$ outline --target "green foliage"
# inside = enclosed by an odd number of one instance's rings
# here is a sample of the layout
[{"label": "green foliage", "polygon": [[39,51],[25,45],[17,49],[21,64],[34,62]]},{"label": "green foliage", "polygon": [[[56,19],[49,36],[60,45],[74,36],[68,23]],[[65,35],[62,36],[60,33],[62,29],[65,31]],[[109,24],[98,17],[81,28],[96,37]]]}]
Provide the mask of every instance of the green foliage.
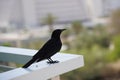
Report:
[{"label": "green foliage", "polygon": [[[81,80],[79,79],[84,80],[98,80],[100,78],[101,72],[101,71],[104,67],[107,62],[107,59],[106,59],[109,54],[109,46],[111,41],[110,37],[103,26],[101,25],[97,25],[95,28],[91,29],[86,28],[82,28],[82,30],[78,32],[80,33],[78,33],[71,36],[74,36],[74,38],[70,44],[70,48],[67,48],[69,49],[64,52],[73,53],[80,54],[84,55],[85,65],[83,68],[79,69],[62,76],[63,78],[63,80],[65,79],[66,80]],[[72,30],[73,31],[76,31],[74,30],[73,29],[72,27]],[[79,76],[76,76],[77,75]]]},{"label": "green foliage", "polygon": [[[93,45],[92,45],[90,49],[88,48],[79,49],[79,51],[73,50],[69,51],[72,53],[76,53],[77,51],[77,54],[81,54],[84,55],[85,65],[84,67],[79,69],[74,72],[74,71],[69,73],[65,75],[62,76],[64,77],[68,77],[68,79],[64,79],[67,80],[69,80],[69,77],[73,76],[72,77],[72,79],[70,80],[80,80],[78,79],[87,80],[95,80],[95,77],[96,79],[99,75],[100,77],[100,72],[103,67],[105,66],[106,62],[106,55],[109,55],[105,53],[108,53],[108,50],[105,49],[100,47],[100,46],[95,44]],[[76,78],[75,74],[78,75]]]},{"label": "green foliage", "polygon": [[112,38],[111,39],[113,40],[111,40],[113,47],[114,45],[114,50],[111,51],[111,49],[109,53],[111,54],[107,55],[107,59],[109,62],[118,60],[120,57],[120,9],[118,9],[114,11],[113,12],[110,17],[110,22],[108,26],[108,31],[109,31]]},{"label": "green foliage", "polygon": [[[107,64],[108,64],[117,60],[120,59],[120,10],[118,10],[114,12],[111,17],[111,22],[109,26],[110,27],[106,27],[102,25],[96,25],[93,29],[81,28],[77,22],[72,23],[72,30],[74,34],[71,35],[75,37],[74,38],[70,43],[70,48],[64,52],[80,54],[84,55],[85,65],[84,67],[79,69],[66,74],[62,76],[62,80],[103,80],[102,72],[101,71],[105,69]],[[110,47],[111,43],[114,47],[111,51]],[[111,32],[113,33],[108,33]],[[107,29],[109,30],[106,30]]]},{"label": "green foliage", "polygon": [[120,35],[116,35],[118,36],[114,36],[113,38],[114,50],[111,52],[110,53],[108,56],[108,60],[111,61],[115,61],[119,59],[120,57]]},{"label": "green foliage", "polygon": [[94,37],[95,35],[94,39],[95,37],[95,42],[99,44],[101,47],[106,47],[104,48],[109,47],[109,45],[111,40],[110,36],[106,30],[106,28],[104,26],[98,25],[94,28]]},{"label": "green foliage", "polygon": [[116,36],[114,40],[115,50],[114,48],[114,53],[116,53],[116,58],[120,58],[120,35],[118,36]]},{"label": "green foliage", "polygon": [[49,26],[50,31],[53,31],[53,25],[55,21],[56,17],[55,17],[50,13],[44,18],[43,19],[42,25],[43,24],[45,24]]},{"label": "green foliage", "polygon": [[3,42],[2,46],[7,46],[8,47],[12,46],[11,43],[6,43],[8,42],[4,43]]},{"label": "green foliage", "polygon": [[71,24],[73,30],[76,35],[79,34],[82,29],[83,26],[82,25],[80,21],[76,21],[72,22],[72,26]]},{"label": "green foliage", "polygon": [[109,26],[113,32],[114,35],[119,34],[120,34],[120,9],[115,10],[113,13],[112,13],[110,22],[110,26]]}]

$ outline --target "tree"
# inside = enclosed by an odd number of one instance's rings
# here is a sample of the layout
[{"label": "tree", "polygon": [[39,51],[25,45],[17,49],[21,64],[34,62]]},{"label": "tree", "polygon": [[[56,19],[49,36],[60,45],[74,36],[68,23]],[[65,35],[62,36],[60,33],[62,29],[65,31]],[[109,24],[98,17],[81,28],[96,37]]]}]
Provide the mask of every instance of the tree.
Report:
[{"label": "tree", "polygon": [[81,25],[80,21],[76,21],[72,22],[72,28],[76,36],[77,35],[78,35],[82,29],[82,23]]},{"label": "tree", "polygon": [[43,20],[43,24],[45,24],[49,26],[50,31],[53,31],[53,25],[55,21],[56,17],[54,17],[50,12]]},{"label": "tree", "polygon": [[112,34],[116,34],[114,35],[119,34],[120,34],[120,9],[116,9],[118,10],[115,10],[112,14],[110,18],[110,28],[109,28],[112,32]]}]

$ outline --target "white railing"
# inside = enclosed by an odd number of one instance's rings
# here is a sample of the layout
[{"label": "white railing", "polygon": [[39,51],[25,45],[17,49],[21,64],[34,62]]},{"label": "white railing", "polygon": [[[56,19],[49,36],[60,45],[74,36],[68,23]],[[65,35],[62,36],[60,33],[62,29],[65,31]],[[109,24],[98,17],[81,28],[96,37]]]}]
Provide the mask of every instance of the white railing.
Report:
[{"label": "white railing", "polygon": [[[42,62],[35,63],[28,68],[26,69],[19,67],[20,68],[15,68],[15,69],[0,73],[0,80],[49,80],[47,79],[56,80],[60,80],[59,74],[60,75],[62,74],[73,70],[84,66],[84,62],[83,57],[84,56],[80,55],[66,54],[62,53],[58,53],[51,58],[54,60],[58,60],[61,62],[54,64],[48,64],[47,65],[46,60],[40,61]],[[32,57],[37,51],[37,50],[26,49],[18,48],[8,47],[4,47],[0,46],[0,61],[20,63],[20,64],[24,64],[29,61]]]}]

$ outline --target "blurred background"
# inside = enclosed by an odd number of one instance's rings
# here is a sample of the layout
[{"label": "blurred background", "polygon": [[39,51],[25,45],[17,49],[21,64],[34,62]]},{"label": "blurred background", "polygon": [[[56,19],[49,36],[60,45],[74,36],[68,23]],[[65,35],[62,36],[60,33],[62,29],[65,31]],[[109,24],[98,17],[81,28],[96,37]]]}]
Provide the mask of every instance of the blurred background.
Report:
[{"label": "blurred background", "polygon": [[[61,80],[120,80],[120,0],[0,0],[0,46],[6,46],[23,48],[34,49],[40,49],[45,42],[50,38],[51,32],[55,29],[62,28],[66,28],[67,30],[61,35],[62,43],[63,41],[63,46],[61,52],[76,54],[84,55],[85,61],[85,66],[82,68],[72,71],[61,76]],[[10,63],[0,62],[0,64],[3,64],[10,65]],[[21,65],[14,64],[14,66],[19,66]]]}]

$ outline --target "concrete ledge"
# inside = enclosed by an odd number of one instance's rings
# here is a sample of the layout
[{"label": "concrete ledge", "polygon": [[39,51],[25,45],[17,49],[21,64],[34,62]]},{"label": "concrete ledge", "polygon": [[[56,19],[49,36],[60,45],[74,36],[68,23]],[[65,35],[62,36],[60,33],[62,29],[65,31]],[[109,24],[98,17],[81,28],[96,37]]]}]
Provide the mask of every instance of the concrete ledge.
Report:
[{"label": "concrete ledge", "polygon": [[[21,68],[17,68],[6,72],[0,73],[0,80],[46,80],[51,78],[62,74],[76,69],[81,67],[85,65],[84,64],[83,56],[81,55],[65,54],[63,53],[58,53],[52,57],[53,60],[57,60],[61,62],[54,64],[47,64],[46,62],[47,60],[42,61],[37,63],[35,63],[28,68],[27,69]],[[25,51],[26,53],[25,49],[23,52]]]}]

